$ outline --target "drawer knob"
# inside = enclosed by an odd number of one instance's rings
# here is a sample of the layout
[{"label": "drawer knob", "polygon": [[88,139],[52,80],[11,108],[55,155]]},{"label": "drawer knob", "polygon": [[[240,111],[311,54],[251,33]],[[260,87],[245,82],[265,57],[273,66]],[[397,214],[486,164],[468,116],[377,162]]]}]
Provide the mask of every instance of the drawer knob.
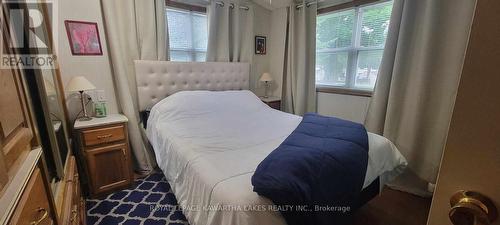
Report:
[{"label": "drawer knob", "polygon": [[44,208],[38,208],[37,211],[38,213],[42,213],[42,215],[38,220],[34,221],[31,222],[30,225],[38,225],[44,220],[48,217],[48,211]]}]

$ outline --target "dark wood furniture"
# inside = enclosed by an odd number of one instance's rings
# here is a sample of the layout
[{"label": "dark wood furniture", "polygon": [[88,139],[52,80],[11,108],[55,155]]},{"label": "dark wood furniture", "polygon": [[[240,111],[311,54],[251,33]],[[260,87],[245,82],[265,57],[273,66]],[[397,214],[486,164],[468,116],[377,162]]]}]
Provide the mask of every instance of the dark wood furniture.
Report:
[{"label": "dark wood furniture", "polygon": [[64,194],[62,206],[62,213],[60,217],[62,224],[66,224],[75,225],[77,224],[86,225],[86,213],[85,200],[82,195],[80,184],[79,174],[77,169],[75,157],[71,156],[69,160],[68,165],[65,172],[65,180],[66,184]]},{"label": "dark wood furniture", "polygon": [[[84,200],[80,193],[78,173],[68,144],[66,124],[67,112],[64,102],[63,90],[58,69],[24,69],[17,64],[10,68],[4,67],[0,69],[0,218],[0,224],[19,225],[84,225],[86,214]],[[2,53],[6,55],[13,55],[20,54],[19,49],[8,47],[23,38],[6,34],[1,45]],[[47,38],[45,44],[53,43],[50,28],[43,22],[39,34]],[[5,13],[12,9],[28,12],[28,7],[24,4],[5,4],[3,9]],[[49,15],[45,3],[37,2],[38,6],[44,18]],[[31,56],[40,53],[31,47],[28,52],[22,53]],[[8,31],[9,21],[4,19],[1,25],[6,26]],[[48,52],[52,52],[52,46],[48,45]]]},{"label": "dark wood furniture", "polygon": [[262,97],[259,97],[264,103],[268,105],[272,108],[277,110],[281,110],[281,99],[279,97],[271,96],[266,97],[260,96]]},{"label": "dark wood furniture", "polygon": [[31,168],[29,168],[30,174],[18,201],[9,220],[8,224],[35,224],[44,225],[57,224],[57,215],[50,187],[47,180],[46,170],[44,169],[44,165],[40,159],[41,153],[41,149],[39,150],[34,150],[30,152],[33,160],[28,159],[29,161],[37,163]]},{"label": "dark wood furniture", "polygon": [[133,176],[127,129],[127,124],[128,120],[125,116],[118,114],[114,114],[103,118],[94,118],[89,121],[76,121],[74,128],[79,147],[78,155],[80,156],[80,162],[86,173],[86,178],[88,190],[91,197],[98,197],[127,187],[133,183]]}]

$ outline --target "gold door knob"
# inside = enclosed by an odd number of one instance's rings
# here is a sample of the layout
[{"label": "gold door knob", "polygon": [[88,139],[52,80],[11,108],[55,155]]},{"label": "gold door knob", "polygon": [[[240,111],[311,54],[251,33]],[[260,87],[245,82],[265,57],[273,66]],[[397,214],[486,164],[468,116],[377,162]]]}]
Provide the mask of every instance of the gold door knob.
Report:
[{"label": "gold door knob", "polygon": [[449,217],[451,221],[454,225],[488,225],[495,221],[498,215],[497,209],[491,200],[487,197],[479,193],[471,191],[459,191],[451,197],[450,202],[451,208],[449,212]]}]

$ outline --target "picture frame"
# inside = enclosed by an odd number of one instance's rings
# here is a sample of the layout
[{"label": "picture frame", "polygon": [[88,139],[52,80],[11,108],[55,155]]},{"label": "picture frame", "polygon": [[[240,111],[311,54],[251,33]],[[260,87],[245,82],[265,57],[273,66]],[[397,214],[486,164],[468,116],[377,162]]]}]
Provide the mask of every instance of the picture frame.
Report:
[{"label": "picture frame", "polygon": [[65,20],[66,31],[69,42],[72,55],[103,55],[101,43],[99,33],[98,26],[96,22],[90,22],[69,20]]},{"label": "picture frame", "polygon": [[255,54],[264,55],[266,54],[266,37],[264,36],[255,36]]}]

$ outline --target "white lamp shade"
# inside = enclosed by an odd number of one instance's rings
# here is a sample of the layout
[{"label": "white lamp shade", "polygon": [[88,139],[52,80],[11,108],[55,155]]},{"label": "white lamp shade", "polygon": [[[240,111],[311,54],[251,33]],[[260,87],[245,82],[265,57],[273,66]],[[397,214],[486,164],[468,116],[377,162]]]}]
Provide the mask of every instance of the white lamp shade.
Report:
[{"label": "white lamp shade", "polygon": [[273,79],[270,74],[271,73],[264,72],[266,73],[263,73],[259,80],[262,82],[266,82],[273,81]]},{"label": "white lamp shade", "polygon": [[69,82],[66,87],[66,91],[70,92],[74,92],[90,90],[96,89],[96,87],[89,81],[84,77],[82,76],[75,76],[77,77],[73,77]]}]

